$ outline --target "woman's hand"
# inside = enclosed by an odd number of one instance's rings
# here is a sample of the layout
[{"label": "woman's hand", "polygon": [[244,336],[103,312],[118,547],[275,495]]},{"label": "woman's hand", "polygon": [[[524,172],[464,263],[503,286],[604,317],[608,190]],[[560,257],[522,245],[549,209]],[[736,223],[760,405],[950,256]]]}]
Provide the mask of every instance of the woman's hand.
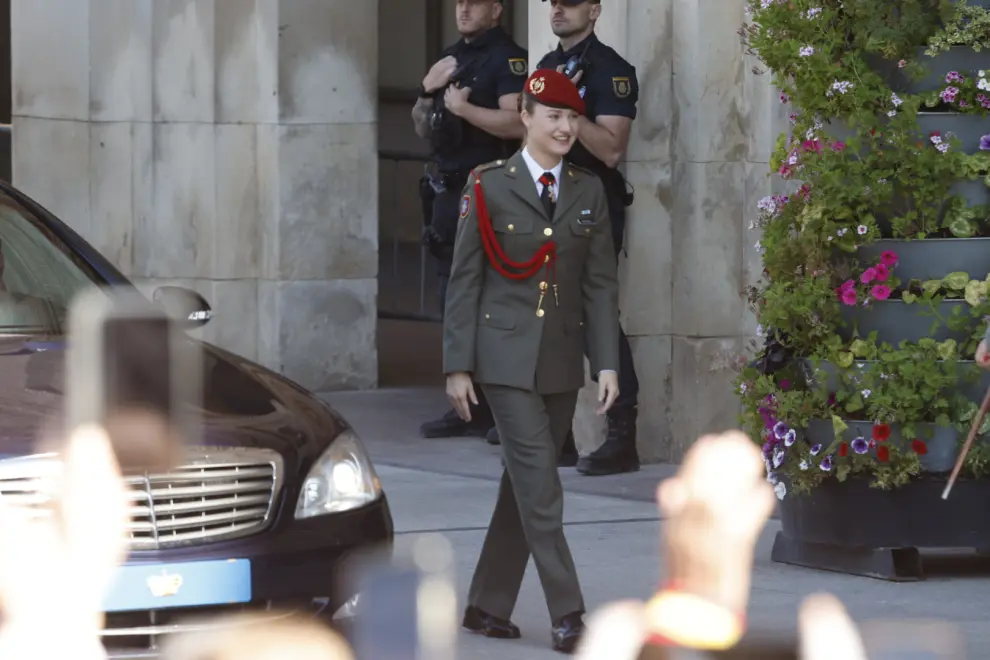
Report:
[{"label": "woman's hand", "polygon": [[478,405],[478,401],[470,374],[463,372],[458,372],[447,375],[447,381],[446,390],[448,398],[457,414],[466,422],[470,422],[472,418],[470,408],[470,404]]},{"label": "woman's hand", "polygon": [[598,383],[598,400],[601,405],[597,409],[597,415],[604,415],[613,405],[619,394],[618,376],[616,372],[612,371],[604,371],[599,374]]}]

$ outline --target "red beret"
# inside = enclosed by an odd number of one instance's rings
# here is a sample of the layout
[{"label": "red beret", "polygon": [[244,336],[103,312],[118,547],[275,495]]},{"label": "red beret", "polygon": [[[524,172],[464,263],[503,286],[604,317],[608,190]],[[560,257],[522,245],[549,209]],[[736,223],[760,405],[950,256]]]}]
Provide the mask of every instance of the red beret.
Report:
[{"label": "red beret", "polygon": [[538,69],[528,78],[523,91],[534,98],[539,103],[547,106],[574,110],[581,115],[585,115],[585,104],[575,84],[564,74],[552,69]]}]

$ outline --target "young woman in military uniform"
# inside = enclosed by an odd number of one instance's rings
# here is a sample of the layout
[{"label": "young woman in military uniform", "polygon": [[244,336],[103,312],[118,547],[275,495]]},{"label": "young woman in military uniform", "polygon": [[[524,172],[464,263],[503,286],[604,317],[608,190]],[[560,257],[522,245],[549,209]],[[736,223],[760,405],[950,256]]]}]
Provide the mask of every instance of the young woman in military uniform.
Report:
[{"label": "young woman in military uniform", "polygon": [[479,383],[490,403],[502,444],[505,464],[498,499],[471,586],[463,626],[491,637],[517,638],[520,631],[509,621],[529,558],[532,553],[551,614],[553,648],[572,653],[583,630],[584,601],[562,524],[563,494],[556,463],[572,421],[579,390],[585,383],[584,356],[586,350],[599,386],[600,414],[605,414],[618,395],[619,334],[616,266],[606,198],[602,183],[595,175],[562,160],[574,144],[578,119],[585,105],[573,83],[554,70],[537,70],[527,81],[523,91],[522,118],[527,130],[526,147],[510,158],[474,169],[463,194],[444,321],[444,363],[449,398],[460,415],[468,421]]}]

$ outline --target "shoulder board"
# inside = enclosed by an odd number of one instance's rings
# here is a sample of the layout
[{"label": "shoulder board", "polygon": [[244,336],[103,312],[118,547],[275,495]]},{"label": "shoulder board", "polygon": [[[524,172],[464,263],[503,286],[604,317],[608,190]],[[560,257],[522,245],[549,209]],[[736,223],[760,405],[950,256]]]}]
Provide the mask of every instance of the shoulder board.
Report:
[{"label": "shoulder board", "polygon": [[485,172],[496,169],[503,168],[506,162],[505,160],[496,160],[476,166],[473,170],[475,173],[479,175]]}]

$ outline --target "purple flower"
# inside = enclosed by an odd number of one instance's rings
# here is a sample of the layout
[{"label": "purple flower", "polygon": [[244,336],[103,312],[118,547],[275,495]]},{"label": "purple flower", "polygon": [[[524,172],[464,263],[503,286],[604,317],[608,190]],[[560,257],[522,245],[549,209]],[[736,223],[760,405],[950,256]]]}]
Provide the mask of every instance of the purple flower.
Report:
[{"label": "purple flower", "polygon": [[868,452],[869,448],[869,443],[865,438],[861,437],[857,437],[852,441],[851,446],[854,452],[858,454],[864,454]]},{"label": "purple flower", "polygon": [[964,77],[956,71],[951,71],[946,75],[945,80],[948,83],[964,82]]},{"label": "purple flower", "polygon": [[775,443],[772,441],[768,441],[762,446],[762,451],[764,458],[768,458],[772,453]]},{"label": "purple flower", "polygon": [[814,456],[820,453],[822,449],[822,445],[820,444],[816,444],[811,447],[810,452],[811,455]]},{"label": "purple flower", "polygon": [[985,151],[990,150],[990,134],[981,137],[979,147],[980,149]]},{"label": "purple flower", "polygon": [[785,446],[789,447],[793,445],[796,441],[796,432],[792,429],[788,429],[783,438]]},{"label": "purple flower", "polygon": [[821,462],[819,466],[821,470],[828,472],[832,469],[832,459],[831,455],[824,457]]},{"label": "purple flower", "polygon": [[784,458],[784,451],[778,446],[774,451],[772,461],[772,467],[775,469],[780,467],[783,462]]},{"label": "purple flower", "polygon": [[789,428],[785,423],[781,422],[777,422],[773,427],[773,433],[777,440],[782,440],[789,429]]}]

